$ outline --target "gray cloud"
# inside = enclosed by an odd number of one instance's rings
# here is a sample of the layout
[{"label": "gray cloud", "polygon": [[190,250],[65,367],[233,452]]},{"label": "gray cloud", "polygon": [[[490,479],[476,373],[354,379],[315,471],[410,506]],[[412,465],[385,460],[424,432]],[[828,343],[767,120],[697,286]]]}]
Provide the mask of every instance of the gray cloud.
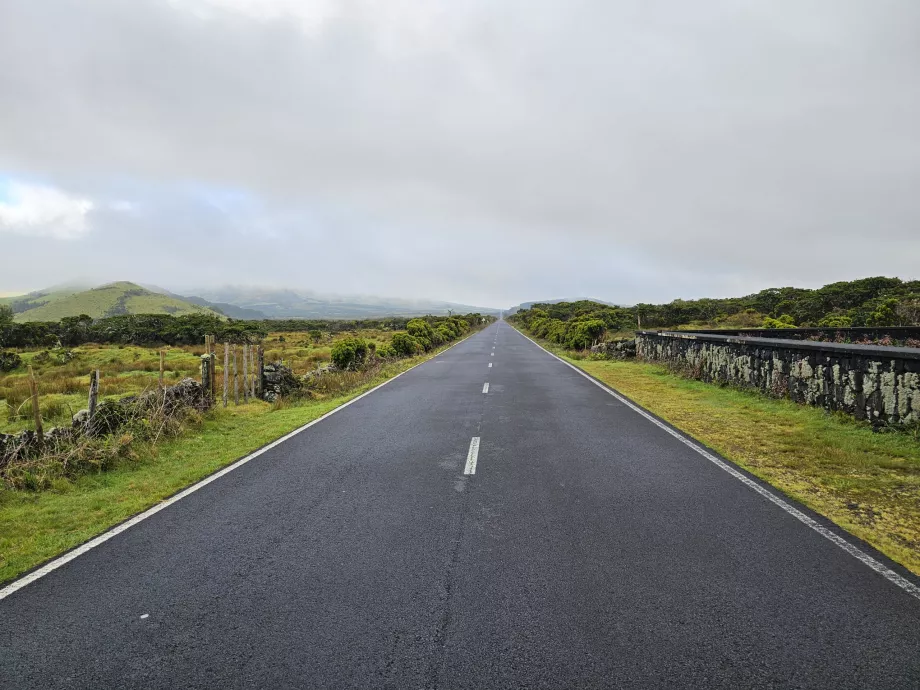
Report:
[{"label": "gray cloud", "polygon": [[[94,204],[86,219],[91,230],[66,241],[26,234],[8,234],[0,290],[36,286],[75,274],[183,285],[237,282],[497,304],[561,295],[589,295],[626,302],[741,293],[779,284],[811,285],[874,274],[917,277],[920,170],[920,6],[912,0],[639,2],[373,2],[358,0],[311,5],[323,11],[306,17],[285,13],[303,4],[275,1],[276,14],[254,18],[244,0],[93,0],[5,0],[0,6],[0,63],[11,67],[0,71],[0,172],[14,179],[36,180]],[[37,269],[9,259],[41,250]],[[199,267],[200,246],[209,246],[210,264]],[[97,270],[72,264],[94,256]],[[129,213],[111,207],[122,200],[134,203]],[[261,260],[272,248],[279,258],[273,266]]]}]

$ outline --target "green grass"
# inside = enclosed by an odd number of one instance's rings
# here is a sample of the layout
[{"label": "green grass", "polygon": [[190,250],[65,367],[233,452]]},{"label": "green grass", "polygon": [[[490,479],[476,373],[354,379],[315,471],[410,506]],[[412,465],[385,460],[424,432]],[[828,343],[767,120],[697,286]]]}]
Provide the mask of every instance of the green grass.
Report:
[{"label": "green grass", "polygon": [[356,387],[346,393],[325,398],[274,406],[261,402],[215,409],[205,417],[200,428],[154,447],[140,447],[135,458],[110,471],[81,477],[72,481],[58,480],[50,490],[34,493],[0,488],[0,583],[11,579],[63,552],[80,544],[271,441],[324,414],[380,383],[435,355],[441,349],[427,355],[386,363],[375,375],[356,382]]},{"label": "green grass", "polygon": [[[134,394],[156,385],[159,371],[159,357],[157,348],[89,344],[72,349],[76,357],[65,365],[52,362],[40,363],[36,360],[42,349],[20,352],[24,364],[13,372],[0,373],[0,433],[12,433],[32,427],[31,404],[25,401],[29,398],[28,366],[33,365],[38,384],[43,421],[46,427],[70,424],[70,415],[87,406],[90,371],[100,369],[100,394],[102,399]],[[205,350],[201,347],[170,348],[166,350],[166,382],[173,383],[186,376],[200,377],[200,354]]]},{"label": "green grass", "polygon": [[568,360],[727,458],[867,542],[916,574],[920,574],[920,441],[907,433],[875,433],[867,426],[839,415],[781,400],[772,399],[752,391],[725,388],[679,377],[661,366],[635,362]]},{"label": "green grass", "polygon": [[[27,366],[33,365],[38,383],[43,421],[46,427],[70,424],[70,414],[86,407],[90,372],[100,369],[100,397],[104,399],[136,394],[157,385],[159,370],[159,349],[138,346],[87,344],[72,348],[75,358],[66,364],[40,363],[35,359],[46,348],[35,348],[19,352],[24,364],[13,372],[0,372],[0,433],[14,433],[33,426],[30,403]],[[266,363],[282,359],[298,374],[303,374],[331,361],[331,345],[350,333],[325,334],[321,342],[313,343],[307,333],[271,333],[264,343]],[[204,345],[165,347],[166,384],[172,384],[184,377],[200,378],[200,356],[204,351]],[[354,334],[381,343],[389,341],[393,333],[372,329],[361,329]],[[223,343],[217,344],[217,398],[223,396]],[[52,408],[55,414],[44,414]],[[237,361],[241,372],[243,362]]]}]

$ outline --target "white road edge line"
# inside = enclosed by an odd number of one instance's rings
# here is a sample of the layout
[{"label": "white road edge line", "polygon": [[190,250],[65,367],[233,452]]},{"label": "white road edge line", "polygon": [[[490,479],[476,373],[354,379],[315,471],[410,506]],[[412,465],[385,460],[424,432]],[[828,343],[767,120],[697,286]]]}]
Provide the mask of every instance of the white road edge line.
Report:
[{"label": "white road edge line", "polygon": [[[0,601],[50,573],[173,504],[179,501],[309,428],[326,419],[418,367],[434,359],[455,346],[476,335],[474,333],[442,350],[433,357],[418,363],[360,395],[348,401],[233,463],[133,517],[88,541],[59,557],[50,561],[36,570],[14,581],[0,589]],[[473,464],[475,469],[475,458]]]},{"label": "white road edge line", "polygon": [[474,475],[476,468],[480,442],[480,437],[472,437],[469,448],[465,467],[464,471],[464,475]]},{"label": "white road edge line", "polygon": [[694,443],[675,430],[656,418],[650,413],[596,380],[575,366],[542,347],[543,346],[516,330],[523,337],[551,356],[572,369],[592,383],[673,436],[690,448],[816,532],[915,598],[920,599],[920,588],[888,567],[763,487],[724,461]]},{"label": "white road edge line", "polygon": [[483,387],[482,393],[484,394],[488,393],[489,388],[489,384],[490,383],[486,382]]}]

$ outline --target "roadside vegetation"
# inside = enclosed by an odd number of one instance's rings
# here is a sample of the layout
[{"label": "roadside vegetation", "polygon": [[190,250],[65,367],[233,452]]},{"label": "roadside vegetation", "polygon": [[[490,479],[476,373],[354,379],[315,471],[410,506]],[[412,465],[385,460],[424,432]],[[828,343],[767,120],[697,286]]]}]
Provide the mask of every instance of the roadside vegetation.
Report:
[{"label": "roadside vegetation", "polygon": [[[523,328],[524,319],[517,317],[511,323],[539,339],[541,344],[732,461],[881,551],[920,576],[920,427],[875,429],[850,417],[766,396],[757,392],[709,384],[689,379],[662,366],[625,359],[617,362],[577,348],[585,326],[563,330],[578,335],[559,344],[537,333],[553,333],[545,330]],[[600,339],[610,334],[598,332]]]},{"label": "roadside vegetation", "polygon": [[[158,405],[159,351],[165,350],[167,391],[183,380],[199,378],[204,344],[179,344],[171,346],[85,343],[66,348],[59,340],[51,346],[3,349],[9,370],[0,372],[0,433],[15,433],[32,428],[33,418],[29,396],[28,367],[32,367],[39,385],[41,415],[46,431],[54,426],[70,429],[74,413],[86,406],[90,371],[100,369],[100,409],[118,409],[117,422],[110,433],[69,435],[62,442],[46,442],[39,453],[0,460],[0,583],[81,542],[227,464],[422,361],[495,319],[472,314],[464,316],[432,317],[391,322],[371,321],[368,328],[330,331],[315,329],[270,332],[261,337],[260,325],[243,322],[223,336],[258,340],[264,349],[265,363],[282,363],[291,380],[291,388],[271,403],[254,399],[239,405],[221,406],[222,389],[218,388],[215,407],[200,406],[193,394],[181,404]],[[200,314],[189,317],[157,317],[200,325]],[[388,330],[392,326],[404,325],[407,330]]]},{"label": "roadside vegetation", "polygon": [[903,281],[897,278],[875,277],[829,284],[817,290],[789,287],[767,289],[744,297],[717,299],[675,300],[666,304],[638,304],[629,307],[615,306],[588,301],[536,304],[529,310],[518,312],[518,323],[544,334],[539,337],[564,346],[583,348],[586,340],[596,335],[602,327],[609,335],[630,336],[634,330],[648,328],[687,329],[789,328],[800,327],[844,328],[849,327],[890,327],[920,325],[920,281]]}]

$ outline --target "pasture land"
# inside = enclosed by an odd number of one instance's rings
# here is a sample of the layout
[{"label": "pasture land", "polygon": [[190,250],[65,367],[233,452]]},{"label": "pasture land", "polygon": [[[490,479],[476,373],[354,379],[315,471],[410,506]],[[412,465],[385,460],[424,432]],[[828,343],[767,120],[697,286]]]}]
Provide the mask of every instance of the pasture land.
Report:
[{"label": "pasture land", "polygon": [[[137,394],[157,387],[159,375],[159,351],[165,351],[165,384],[171,385],[188,376],[200,380],[200,357],[205,351],[204,343],[193,346],[147,347],[132,345],[108,345],[86,344],[68,349],[31,348],[16,350],[22,359],[22,365],[12,372],[0,372],[0,433],[13,433],[32,427],[33,416],[29,399],[28,366],[32,366],[38,383],[41,413],[45,428],[68,425],[73,414],[86,407],[90,373],[96,369],[100,370],[100,400]],[[331,347],[338,341],[350,336],[357,336],[379,344],[389,342],[392,332],[376,329],[360,329],[333,334],[326,332],[315,339],[307,332],[272,332],[263,342],[266,363],[281,360],[297,374],[303,374],[331,362]],[[217,399],[223,396],[223,343],[217,343]],[[238,366],[242,372],[242,361],[238,358]]]}]

